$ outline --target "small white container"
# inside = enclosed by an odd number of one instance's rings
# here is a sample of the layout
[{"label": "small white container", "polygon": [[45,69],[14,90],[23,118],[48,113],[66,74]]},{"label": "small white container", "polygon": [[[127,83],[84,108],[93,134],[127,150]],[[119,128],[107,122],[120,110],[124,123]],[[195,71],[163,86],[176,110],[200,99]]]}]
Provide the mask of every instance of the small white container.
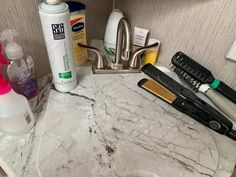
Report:
[{"label": "small white container", "polygon": [[12,88],[11,91],[5,94],[1,95],[0,96],[0,129],[7,134],[12,135],[23,135],[30,131],[33,127],[35,123],[35,119],[33,114],[30,108],[29,104],[27,100],[24,96],[17,94]]},{"label": "small white container", "polygon": [[117,30],[120,19],[122,19],[124,17],[122,12],[121,11],[117,9],[113,9],[109,17],[106,28],[104,40],[104,45],[107,52],[109,56],[109,58],[114,58],[115,54],[116,40],[117,34]]}]

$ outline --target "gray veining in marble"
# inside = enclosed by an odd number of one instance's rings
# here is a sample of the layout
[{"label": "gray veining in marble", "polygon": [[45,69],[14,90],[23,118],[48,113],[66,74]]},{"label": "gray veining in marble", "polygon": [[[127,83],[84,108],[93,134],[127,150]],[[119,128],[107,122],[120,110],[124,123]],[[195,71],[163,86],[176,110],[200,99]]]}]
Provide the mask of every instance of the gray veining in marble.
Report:
[{"label": "gray veining in marble", "polygon": [[[40,119],[34,131],[24,137],[12,140],[12,138],[2,135],[0,138],[4,143],[4,147],[0,145],[0,156],[13,168],[15,173],[20,174],[25,177],[37,177],[36,164],[37,151],[41,135],[42,139],[38,161],[39,167],[43,177],[134,177],[133,173],[146,174],[146,176],[172,177],[202,177],[215,176],[215,174],[220,174],[224,177],[229,177],[230,172],[235,163],[236,153],[232,149],[231,141],[224,137],[217,135],[221,141],[214,141],[208,129],[185,115],[177,111],[166,103],[137,87],[137,82],[145,76],[139,74],[127,75],[91,75],[91,71],[86,68],[81,68],[79,71],[79,84],[77,88],[70,93],[59,93],[53,89],[51,90],[48,102],[40,116]],[[222,147],[222,143],[227,142],[230,152],[228,152],[222,149],[218,150],[218,142]],[[226,158],[222,158],[223,153]],[[3,154],[4,151],[9,154]]]}]

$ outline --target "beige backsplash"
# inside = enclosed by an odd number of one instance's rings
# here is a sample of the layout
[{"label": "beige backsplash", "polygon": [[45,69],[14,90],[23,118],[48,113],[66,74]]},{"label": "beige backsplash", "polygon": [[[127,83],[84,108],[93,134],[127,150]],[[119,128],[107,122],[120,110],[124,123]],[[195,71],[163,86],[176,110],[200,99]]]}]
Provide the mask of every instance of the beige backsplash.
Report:
[{"label": "beige backsplash", "polygon": [[166,65],[169,65],[170,60],[174,53],[180,50],[188,54],[213,71],[215,76],[223,80],[230,85],[232,85],[236,90],[236,63],[225,59],[225,55],[236,37],[236,0],[117,0],[116,5],[119,8],[123,10],[130,20],[133,25],[150,29],[152,37],[156,37],[161,40],[162,44],[159,61]]},{"label": "beige backsplash", "polygon": [[[230,47],[236,37],[236,0],[116,0],[116,6],[125,12],[133,25],[150,29],[152,36],[161,39],[162,45],[159,61],[166,65],[170,63],[171,58],[175,52],[181,50],[199,61],[213,71],[214,75],[236,88],[236,62],[225,60],[224,56]],[[1,0],[0,11],[0,30],[11,28],[15,29],[20,33],[21,43],[24,49],[25,53],[32,55],[36,62],[38,76],[44,75],[50,71],[48,60],[39,19],[37,5],[44,0]],[[103,39],[106,23],[112,7],[113,0],[80,0],[87,5],[87,21],[88,39],[98,38]]]},{"label": "beige backsplash", "polygon": [[[41,28],[40,21],[38,13],[38,5],[44,0],[1,0],[0,7],[0,30],[11,28],[15,29],[19,32],[21,40],[18,40],[22,46],[26,54],[31,54],[34,59],[36,63],[36,67],[38,75],[38,77],[42,76],[49,72],[50,70],[45,44],[43,38],[43,34]],[[87,5],[87,19],[88,39],[97,38],[103,38],[104,33],[107,20],[112,7],[112,0],[80,0]]]}]

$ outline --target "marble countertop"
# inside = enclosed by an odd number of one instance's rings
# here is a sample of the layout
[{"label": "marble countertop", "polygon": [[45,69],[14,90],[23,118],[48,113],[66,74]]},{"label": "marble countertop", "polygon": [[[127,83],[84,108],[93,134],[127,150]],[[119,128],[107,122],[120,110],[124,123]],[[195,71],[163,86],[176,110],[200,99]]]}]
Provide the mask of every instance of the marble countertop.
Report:
[{"label": "marble countertop", "polygon": [[205,127],[187,116],[177,111],[166,103],[137,87],[137,82],[145,76],[143,74],[113,75],[92,75],[89,67],[83,67],[78,69],[79,86],[70,93],[60,93],[51,88],[47,101],[44,105],[43,110],[38,116],[38,120],[35,127],[31,132],[24,136],[18,137],[12,137],[0,134],[0,164],[9,174],[9,176],[30,177],[35,177],[39,176],[48,177],[210,177],[230,177],[233,171],[235,165],[236,159],[235,143],[228,138],[215,133]]}]

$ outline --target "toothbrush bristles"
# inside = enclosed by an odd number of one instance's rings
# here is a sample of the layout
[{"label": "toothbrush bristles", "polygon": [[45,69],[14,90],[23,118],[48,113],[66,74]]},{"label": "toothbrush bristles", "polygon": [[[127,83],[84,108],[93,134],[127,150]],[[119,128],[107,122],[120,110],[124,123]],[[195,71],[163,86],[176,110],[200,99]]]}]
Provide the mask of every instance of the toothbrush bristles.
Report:
[{"label": "toothbrush bristles", "polygon": [[170,68],[170,70],[172,70],[176,67],[172,64],[169,64]]}]

